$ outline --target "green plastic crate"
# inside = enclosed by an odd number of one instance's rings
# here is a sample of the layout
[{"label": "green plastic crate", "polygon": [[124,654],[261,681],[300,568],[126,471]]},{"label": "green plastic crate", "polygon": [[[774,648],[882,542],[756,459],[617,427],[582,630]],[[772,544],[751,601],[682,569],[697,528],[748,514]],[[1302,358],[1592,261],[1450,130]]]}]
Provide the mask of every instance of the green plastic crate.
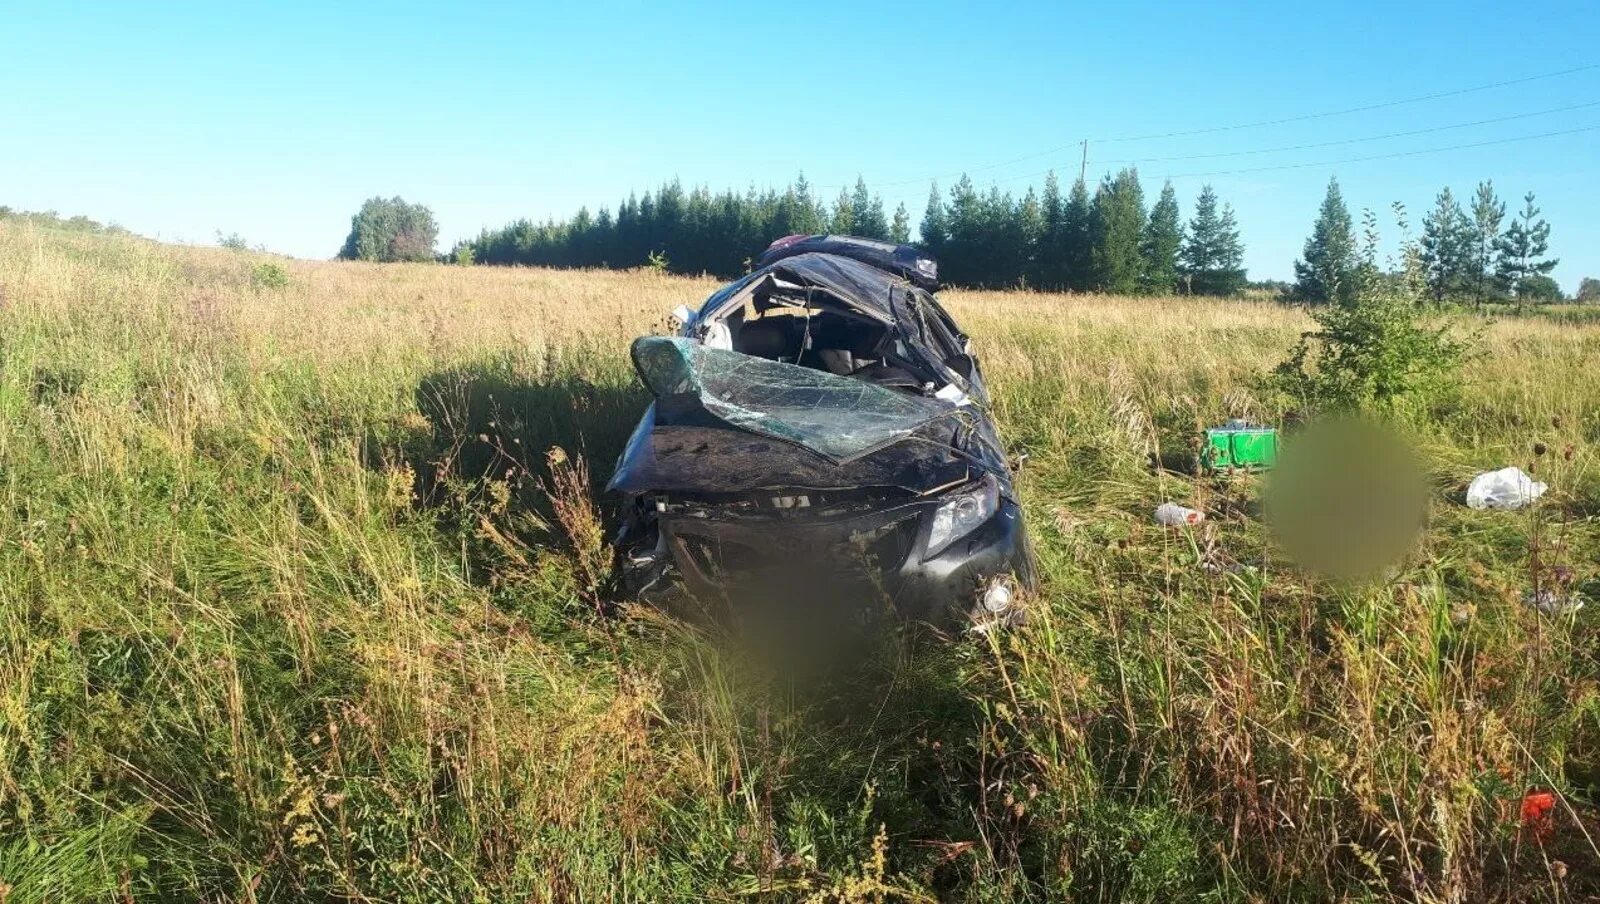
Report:
[{"label": "green plastic crate", "polygon": [[1231,422],[1227,425],[1207,430],[1203,462],[1208,471],[1271,469],[1277,462],[1277,431],[1273,428]]}]

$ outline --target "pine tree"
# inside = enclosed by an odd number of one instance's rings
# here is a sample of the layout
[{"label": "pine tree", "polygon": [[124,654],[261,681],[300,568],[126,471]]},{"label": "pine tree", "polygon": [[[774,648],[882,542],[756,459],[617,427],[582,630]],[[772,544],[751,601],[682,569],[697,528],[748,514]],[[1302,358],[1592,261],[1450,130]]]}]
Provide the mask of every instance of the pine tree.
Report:
[{"label": "pine tree", "polygon": [[1024,279],[1027,241],[1023,233],[1020,205],[994,185],[981,198],[977,233],[974,238],[972,259],[974,263],[973,275],[969,278],[970,284],[991,288],[1011,288]]},{"label": "pine tree", "polygon": [[1141,290],[1149,294],[1170,295],[1176,291],[1178,279],[1178,258],[1183,240],[1181,216],[1175,192],[1169,180],[1164,186],[1145,226],[1141,244],[1142,262]]},{"label": "pine tree", "polygon": [[1043,211],[1036,194],[1031,186],[1017,208],[1015,216],[1016,224],[1014,231],[1019,242],[1019,252],[1016,262],[1019,271],[1011,281],[1034,286],[1039,286],[1041,248],[1045,231]]},{"label": "pine tree", "polygon": [[812,196],[810,184],[802,171],[794,184],[777,201],[773,217],[775,237],[797,234],[811,235],[825,230],[825,218],[821,215],[818,202]]},{"label": "pine tree", "polygon": [[[616,220],[616,234],[613,244],[614,248],[612,262],[615,266],[624,267],[637,265],[643,259],[636,249],[639,241],[639,203],[635,194],[631,191],[629,196],[619,207]],[[480,251],[479,259],[484,260],[483,255]]]},{"label": "pine tree", "polygon": [[871,196],[863,179],[859,176],[851,198],[852,222],[850,233],[857,236],[882,240],[888,238],[888,227],[881,197]]},{"label": "pine tree", "polygon": [[1122,169],[1114,179],[1103,182],[1096,194],[1090,211],[1091,258],[1096,288],[1109,293],[1130,294],[1138,290],[1141,267],[1140,240],[1144,227],[1145,215],[1142,192],[1135,169]]},{"label": "pine tree", "polygon": [[941,262],[941,272],[950,283],[960,285],[980,285],[988,268],[984,259],[983,247],[988,234],[984,220],[984,204],[967,175],[963,174],[952,188],[950,200],[946,208],[948,236]]},{"label": "pine tree", "polygon": [[683,234],[683,221],[685,202],[685,194],[679,180],[675,178],[662,186],[655,196],[655,234],[658,238],[653,249],[662,252],[671,260],[676,257],[681,249]]},{"label": "pine tree", "polygon": [[1084,180],[1080,177],[1074,184],[1063,212],[1062,229],[1059,252],[1061,260],[1064,287],[1077,291],[1086,291],[1094,287],[1090,231],[1092,215],[1092,202]]},{"label": "pine tree", "polygon": [[1420,257],[1427,292],[1438,302],[1464,294],[1469,285],[1470,255],[1470,224],[1465,214],[1449,188],[1445,187],[1437,196],[1435,207],[1423,220],[1423,230],[1420,242]]},{"label": "pine tree", "polygon": [[1204,186],[1196,201],[1195,212],[1190,222],[1188,233],[1180,258],[1181,274],[1187,289],[1191,294],[1225,296],[1234,295],[1243,289],[1246,274],[1242,264],[1243,250],[1232,209],[1225,204],[1218,210],[1218,198],[1210,184]]},{"label": "pine tree", "polygon": [[1513,219],[1497,243],[1497,276],[1501,285],[1519,299],[1538,296],[1543,290],[1542,284],[1533,282],[1536,277],[1548,275],[1558,264],[1558,259],[1547,259],[1550,225],[1540,217],[1541,210],[1535,206],[1533,193],[1529,192],[1525,197],[1525,207]]},{"label": "pine tree", "polygon": [[1038,288],[1056,290],[1064,287],[1066,283],[1064,238],[1066,210],[1055,173],[1051,171],[1046,175],[1041,202],[1042,232],[1034,259],[1034,273],[1030,280]]},{"label": "pine tree", "polygon": [[587,206],[582,206],[567,227],[567,252],[571,265],[580,267],[591,266],[594,262],[590,260],[591,246],[591,236],[594,226],[594,221],[589,212]]},{"label": "pine tree", "polygon": [[826,232],[830,224],[830,219],[826,204],[819,195],[814,195],[808,182],[802,172],[796,184],[796,195],[800,208],[801,223],[807,227],[798,231],[807,234],[814,234]]},{"label": "pine tree", "polygon": [[1336,179],[1330,179],[1313,231],[1306,241],[1302,259],[1295,262],[1296,283],[1294,291],[1298,298],[1315,303],[1337,302],[1346,305],[1353,300],[1357,287],[1356,270],[1359,264],[1356,252],[1356,239],[1350,214],[1344,202]]},{"label": "pine tree", "polygon": [[920,246],[936,259],[942,259],[943,250],[947,246],[949,235],[949,227],[942,197],[936,182],[931,185],[925,212],[919,227]]},{"label": "pine tree", "polygon": [[842,189],[834,204],[828,227],[829,234],[840,235],[850,235],[854,226],[854,216],[853,203],[850,193]]},{"label": "pine tree", "polygon": [[1230,204],[1225,203],[1222,209],[1217,239],[1216,270],[1206,282],[1216,295],[1230,296],[1237,295],[1244,290],[1247,280],[1243,261],[1244,250],[1234,211]]},{"label": "pine tree", "polygon": [[895,210],[889,229],[888,240],[898,244],[907,244],[910,240],[910,227],[909,214],[905,205],[902,201]]},{"label": "pine tree", "polygon": [[1495,270],[1495,259],[1502,225],[1506,211],[1505,204],[1496,197],[1491,181],[1484,181],[1477,186],[1471,209],[1468,249],[1469,253],[1467,276],[1474,297],[1480,304],[1499,294]]}]

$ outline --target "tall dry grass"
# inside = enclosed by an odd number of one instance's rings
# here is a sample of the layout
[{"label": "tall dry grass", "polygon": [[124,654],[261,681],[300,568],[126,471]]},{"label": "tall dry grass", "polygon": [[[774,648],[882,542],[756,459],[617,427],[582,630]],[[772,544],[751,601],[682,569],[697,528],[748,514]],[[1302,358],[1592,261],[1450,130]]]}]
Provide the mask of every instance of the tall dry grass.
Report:
[{"label": "tall dry grass", "polygon": [[[645,611],[603,617],[594,606],[593,506],[578,475],[605,476],[644,401],[626,364],[626,342],[712,290],[712,282],[644,274],[305,262],[1,225],[0,233],[0,900],[650,900],[753,897],[824,900],[1568,900],[1598,890],[1591,804],[1600,765],[1593,613],[1547,619],[1520,602],[1529,582],[1555,576],[1591,596],[1596,589],[1600,329],[1528,318],[1488,323],[1461,397],[1439,407],[1420,431],[1436,493],[1426,538],[1390,581],[1359,587],[1323,583],[1279,561],[1257,518],[1253,482],[1218,483],[1149,468],[1150,456],[1181,458],[1197,427],[1236,414],[1274,420],[1285,413],[1254,381],[1310,324],[1298,311],[1262,303],[949,292],[945,303],[976,338],[1004,435],[1032,455],[1019,478],[1044,577],[1028,626],[984,640],[886,643],[826,704],[777,705],[693,629]],[[1452,495],[1474,470],[1511,463],[1535,468],[1554,487],[1545,506],[1521,514],[1467,512]],[[1211,526],[1192,539],[1151,526],[1148,511],[1168,497],[1207,508]],[[1529,787],[1561,795],[1551,826],[1524,827],[1517,808]],[[570,453],[554,475],[545,464],[554,445]]]}]

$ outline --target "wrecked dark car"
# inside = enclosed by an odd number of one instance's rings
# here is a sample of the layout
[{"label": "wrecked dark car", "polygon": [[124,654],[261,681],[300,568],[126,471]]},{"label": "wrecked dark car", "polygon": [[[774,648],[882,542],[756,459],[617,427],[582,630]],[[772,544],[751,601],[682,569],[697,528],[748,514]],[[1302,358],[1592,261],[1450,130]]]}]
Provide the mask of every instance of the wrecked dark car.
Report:
[{"label": "wrecked dark car", "polygon": [[1006,456],[987,409],[988,397],[969,341],[935,299],[936,265],[910,247],[832,235],[782,239],[769,248],[750,274],[718,290],[694,314],[680,308],[681,335],[640,337],[630,350],[639,377],[655,397],[621,455],[607,489],[621,496],[622,520],[616,541],[621,592],[644,600],[692,599],[739,612],[761,604],[801,612],[880,607],[911,619],[952,627],[974,618],[981,625],[1015,617],[1018,592],[1033,585],[1033,565]]}]

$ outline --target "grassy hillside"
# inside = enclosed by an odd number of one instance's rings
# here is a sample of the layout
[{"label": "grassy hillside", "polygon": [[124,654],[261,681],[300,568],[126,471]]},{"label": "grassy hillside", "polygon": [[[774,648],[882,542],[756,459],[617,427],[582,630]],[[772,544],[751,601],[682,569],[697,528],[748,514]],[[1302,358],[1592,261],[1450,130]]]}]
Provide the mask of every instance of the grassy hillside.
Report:
[{"label": "grassy hillside", "polygon": [[[978,342],[1004,435],[1032,455],[1019,478],[1044,577],[1025,629],[944,643],[888,642],[826,701],[773,702],[693,630],[643,610],[600,619],[586,587],[594,552],[587,493],[569,489],[579,463],[602,481],[644,402],[626,361],[626,341],[711,291],[712,282],[641,274],[314,263],[0,224],[0,796],[0,901],[117,900],[855,900],[1556,900],[1600,892],[1591,802],[1600,778],[1597,613],[1545,618],[1520,602],[1525,589],[1561,565],[1593,597],[1600,540],[1600,327],[1522,320],[1465,324],[1485,332],[1462,399],[1437,410],[1421,436],[1434,493],[1422,546],[1381,586],[1339,587],[1302,574],[1274,553],[1256,516],[1256,488],[1151,471],[1151,454],[1180,459],[1195,428],[1230,416],[1281,417],[1251,386],[1310,323],[1294,311],[1263,304],[951,292],[946,303]],[[1472,472],[1508,464],[1535,467],[1553,489],[1536,511],[1469,512],[1458,491]],[[1210,525],[1192,539],[1153,526],[1149,512],[1169,497],[1210,511]],[[1561,793],[1548,833],[1521,828],[1518,807],[1530,787]]]}]

